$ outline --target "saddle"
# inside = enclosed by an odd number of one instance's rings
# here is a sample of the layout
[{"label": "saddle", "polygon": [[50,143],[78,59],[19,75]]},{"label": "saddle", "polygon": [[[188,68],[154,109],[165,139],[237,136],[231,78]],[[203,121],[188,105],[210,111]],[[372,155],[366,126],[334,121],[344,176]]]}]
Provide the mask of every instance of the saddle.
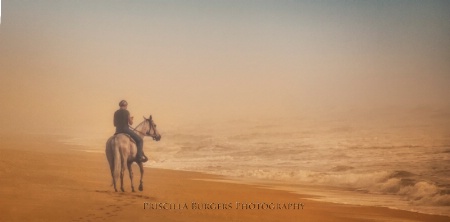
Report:
[{"label": "saddle", "polygon": [[117,134],[122,134],[128,137],[132,143],[136,144],[135,140],[129,135],[125,133],[115,133],[114,136],[119,135]]}]

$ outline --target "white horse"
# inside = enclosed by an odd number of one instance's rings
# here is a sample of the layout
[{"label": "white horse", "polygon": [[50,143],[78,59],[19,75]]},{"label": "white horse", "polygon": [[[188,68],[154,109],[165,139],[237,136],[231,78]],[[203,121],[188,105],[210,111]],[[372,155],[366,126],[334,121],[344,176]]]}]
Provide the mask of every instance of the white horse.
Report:
[{"label": "white horse", "polygon": [[[120,133],[109,138],[107,142],[105,151],[107,159],[109,163],[112,178],[115,191],[117,192],[116,179],[120,176],[121,187],[121,191],[124,192],[123,184],[123,180],[125,169],[128,169],[131,182],[131,186],[132,192],[135,192],[133,182],[133,174],[131,164],[136,161],[137,148],[135,142],[126,134]],[[152,119],[151,114],[148,119],[144,117],[144,121],[139,124],[134,130],[142,139],[146,136],[152,137],[154,141],[159,141],[161,137],[156,128],[156,125]],[[140,175],[141,173],[140,181],[139,190],[143,192],[143,175],[144,171],[143,167],[143,163],[138,161],[137,163],[140,169]],[[146,162],[149,159],[144,155],[145,160],[142,162]]]}]

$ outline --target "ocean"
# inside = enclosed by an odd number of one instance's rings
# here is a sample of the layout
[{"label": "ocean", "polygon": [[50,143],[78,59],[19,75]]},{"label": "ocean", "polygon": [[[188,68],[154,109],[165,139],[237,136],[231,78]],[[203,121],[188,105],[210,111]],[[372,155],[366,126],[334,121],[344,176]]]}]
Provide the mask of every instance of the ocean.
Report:
[{"label": "ocean", "polygon": [[[354,123],[348,120],[328,120],[296,119],[279,121],[234,121],[174,127],[159,129],[163,138],[159,143],[147,138],[144,142],[144,150],[150,161],[144,165],[148,167],[202,172],[225,176],[233,179],[271,185],[278,189],[283,189],[295,192],[319,195],[315,200],[360,205],[379,206],[431,214],[450,215],[450,135],[447,130],[448,122],[436,121],[418,121],[406,124],[388,123],[374,124],[375,119],[367,123]],[[71,139],[70,143],[78,143],[83,139]],[[104,146],[95,150],[103,152]],[[320,189],[310,188],[319,185]],[[91,141],[97,136],[91,135]]]}]

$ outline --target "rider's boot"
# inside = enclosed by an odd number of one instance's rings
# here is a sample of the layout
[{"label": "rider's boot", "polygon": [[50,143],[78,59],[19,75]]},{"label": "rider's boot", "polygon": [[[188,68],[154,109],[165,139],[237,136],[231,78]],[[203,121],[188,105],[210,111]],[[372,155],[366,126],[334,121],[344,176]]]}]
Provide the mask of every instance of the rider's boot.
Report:
[{"label": "rider's boot", "polygon": [[137,162],[141,162],[143,163],[147,162],[148,158],[146,158],[144,154],[138,153],[136,156],[136,160]]},{"label": "rider's boot", "polygon": [[148,159],[144,153],[142,153],[141,160],[141,162],[145,163],[146,161],[147,163]]}]

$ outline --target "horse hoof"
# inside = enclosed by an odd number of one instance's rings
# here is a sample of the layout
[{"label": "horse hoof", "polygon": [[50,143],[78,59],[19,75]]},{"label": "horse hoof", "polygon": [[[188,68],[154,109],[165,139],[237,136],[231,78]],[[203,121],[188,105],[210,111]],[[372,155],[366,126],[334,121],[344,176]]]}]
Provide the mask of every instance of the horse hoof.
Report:
[{"label": "horse hoof", "polygon": [[125,192],[125,190],[123,189],[120,190],[123,192]]},{"label": "horse hoof", "polygon": [[139,191],[143,191],[143,187],[140,186],[139,189]]}]

